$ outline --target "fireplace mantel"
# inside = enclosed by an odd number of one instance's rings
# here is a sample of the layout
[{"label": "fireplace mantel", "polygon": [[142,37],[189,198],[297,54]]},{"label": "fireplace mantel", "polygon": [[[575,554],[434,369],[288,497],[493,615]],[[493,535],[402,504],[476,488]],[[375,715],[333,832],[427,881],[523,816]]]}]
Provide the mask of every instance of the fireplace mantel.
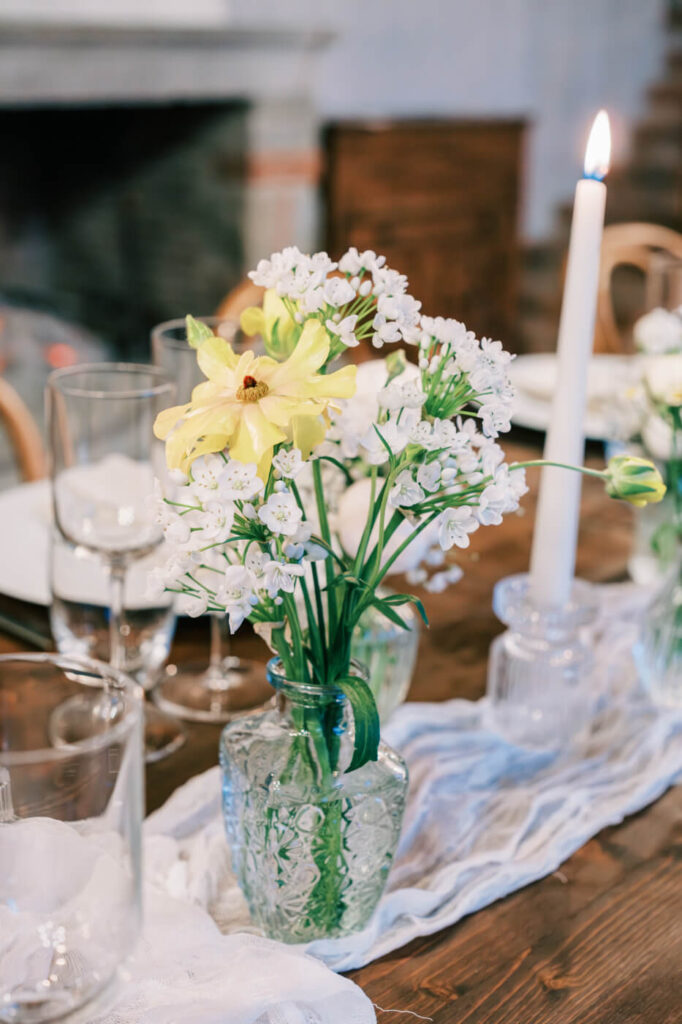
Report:
[{"label": "fireplace mantel", "polygon": [[197,101],[243,98],[257,101],[262,100],[303,97],[309,94],[314,55],[333,38],[333,31],[324,28],[218,27],[119,25],[0,21],[0,105],[28,105]]}]

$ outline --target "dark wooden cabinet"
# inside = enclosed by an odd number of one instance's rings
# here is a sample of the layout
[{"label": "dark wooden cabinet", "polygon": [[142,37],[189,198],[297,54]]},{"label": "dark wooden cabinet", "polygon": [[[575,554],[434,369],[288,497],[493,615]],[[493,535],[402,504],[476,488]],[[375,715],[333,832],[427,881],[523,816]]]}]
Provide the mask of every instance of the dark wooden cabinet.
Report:
[{"label": "dark wooden cabinet", "polygon": [[326,240],[329,253],[338,255],[350,245],[383,253],[389,264],[408,276],[411,293],[422,301],[422,310],[429,315],[451,316],[463,321],[478,334],[498,338],[513,347],[517,316],[518,218],[523,123],[519,121],[405,120],[388,122],[339,122],[328,126],[326,133]]}]

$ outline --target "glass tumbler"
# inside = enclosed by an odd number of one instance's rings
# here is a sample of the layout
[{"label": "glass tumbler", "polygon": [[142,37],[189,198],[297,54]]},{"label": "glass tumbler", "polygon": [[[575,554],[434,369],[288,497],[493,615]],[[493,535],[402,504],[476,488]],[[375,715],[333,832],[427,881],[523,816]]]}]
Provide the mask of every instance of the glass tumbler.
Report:
[{"label": "glass tumbler", "polygon": [[[0,655],[0,1021],[30,1024],[61,1018],[85,1004],[112,979],[119,964],[134,945],[140,926],[140,851],[143,804],[142,771],[142,690],[125,675],[99,662],[49,654]],[[59,719],[74,697],[79,697],[80,716],[68,715],[68,731]]]}]

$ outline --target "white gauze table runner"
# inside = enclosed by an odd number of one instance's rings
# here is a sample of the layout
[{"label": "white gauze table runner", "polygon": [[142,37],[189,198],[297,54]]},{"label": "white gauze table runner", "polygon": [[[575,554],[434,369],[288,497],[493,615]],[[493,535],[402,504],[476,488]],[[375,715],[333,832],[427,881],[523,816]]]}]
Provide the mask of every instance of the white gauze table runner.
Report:
[{"label": "white gauze table runner", "polygon": [[[410,791],[401,841],[386,891],[367,929],[348,938],[313,942],[306,949],[338,972],[361,966],[422,935],[432,933],[551,872],[594,834],[657,799],[682,771],[682,714],[653,709],[639,692],[630,651],[646,597],[629,586],[601,587],[602,613],[596,628],[598,673],[602,707],[592,728],[561,754],[525,750],[508,743],[492,730],[488,702],[456,700],[437,704],[408,704],[398,709],[384,731],[384,738],[405,756],[410,772]],[[207,911],[224,934],[252,930],[244,901],[231,871],[220,811],[220,769],[214,768],[181,786],[161,809],[147,819],[145,833],[146,873],[149,884]]]}]

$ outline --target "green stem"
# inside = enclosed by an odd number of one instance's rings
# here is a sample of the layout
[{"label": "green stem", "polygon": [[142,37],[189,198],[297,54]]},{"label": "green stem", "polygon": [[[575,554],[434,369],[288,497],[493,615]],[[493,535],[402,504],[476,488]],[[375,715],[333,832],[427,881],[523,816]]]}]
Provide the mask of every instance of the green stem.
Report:
[{"label": "green stem", "polygon": [[549,466],[573,471],[604,480],[608,474],[604,471],[595,470],[582,466],[578,466],[543,459],[541,460],[531,460],[523,462],[517,462],[509,464],[509,471],[528,468]]}]

